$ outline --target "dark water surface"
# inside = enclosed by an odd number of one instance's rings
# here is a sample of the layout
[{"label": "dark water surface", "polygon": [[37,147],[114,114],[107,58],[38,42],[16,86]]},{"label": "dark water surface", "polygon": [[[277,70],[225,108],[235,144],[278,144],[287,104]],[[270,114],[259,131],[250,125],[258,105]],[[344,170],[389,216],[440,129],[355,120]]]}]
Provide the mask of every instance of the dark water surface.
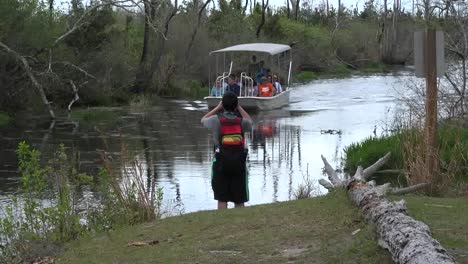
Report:
[{"label": "dark water surface", "polygon": [[[210,183],[210,169],[212,142],[207,130],[201,127],[199,120],[207,110],[204,101],[163,100],[156,106],[145,110],[128,108],[108,108],[116,117],[112,120],[107,120],[95,125],[75,123],[65,119],[56,121],[52,128],[47,116],[30,116],[18,117],[13,126],[0,129],[0,207],[4,206],[17,192],[19,182],[15,152],[18,142],[25,140],[49,157],[52,149],[60,143],[80,154],[80,168],[89,173],[95,172],[99,166],[96,161],[100,158],[97,150],[106,150],[115,159],[119,159],[121,143],[127,144],[130,152],[135,154],[143,168],[144,177],[150,174],[149,183],[163,188],[165,209],[186,212],[211,209],[216,207]],[[322,177],[322,162],[319,155],[324,155],[334,167],[339,167],[343,156],[343,148],[351,143],[359,141],[375,134],[381,134],[387,122],[391,121],[396,104],[396,93],[394,88],[403,86],[400,77],[388,76],[374,76],[332,80],[323,80],[295,87],[291,94],[291,105],[280,110],[257,113],[253,115],[255,121],[254,130],[246,136],[249,149],[249,179],[250,201],[247,205],[276,202],[292,199],[295,190],[308,174],[315,182]],[[341,130],[341,134],[325,134],[323,130]],[[326,191],[317,184],[317,195]]]}]

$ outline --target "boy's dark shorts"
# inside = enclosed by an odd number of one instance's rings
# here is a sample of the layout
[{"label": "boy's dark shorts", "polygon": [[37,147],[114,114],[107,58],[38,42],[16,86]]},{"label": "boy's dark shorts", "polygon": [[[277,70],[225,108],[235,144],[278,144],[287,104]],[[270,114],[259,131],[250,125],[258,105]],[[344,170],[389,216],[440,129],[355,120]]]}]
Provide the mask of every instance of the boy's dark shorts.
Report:
[{"label": "boy's dark shorts", "polygon": [[247,152],[243,150],[225,150],[215,154],[212,166],[212,188],[214,192],[214,199],[220,201],[226,202],[243,203],[249,201],[248,182],[248,178],[246,166],[246,162]]}]

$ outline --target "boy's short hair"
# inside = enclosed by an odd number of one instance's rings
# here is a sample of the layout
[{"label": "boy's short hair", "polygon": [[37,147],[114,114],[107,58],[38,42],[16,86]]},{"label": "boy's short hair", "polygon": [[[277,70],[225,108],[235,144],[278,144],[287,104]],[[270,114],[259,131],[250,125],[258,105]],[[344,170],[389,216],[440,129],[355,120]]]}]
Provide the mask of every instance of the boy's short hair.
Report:
[{"label": "boy's short hair", "polygon": [[227,111],[233,111],[237,108],[238,104],[238,99],[236,95],[234,93],[230,92],[226,92],[223,96],[222,98],[222,102],[223,108]]}]

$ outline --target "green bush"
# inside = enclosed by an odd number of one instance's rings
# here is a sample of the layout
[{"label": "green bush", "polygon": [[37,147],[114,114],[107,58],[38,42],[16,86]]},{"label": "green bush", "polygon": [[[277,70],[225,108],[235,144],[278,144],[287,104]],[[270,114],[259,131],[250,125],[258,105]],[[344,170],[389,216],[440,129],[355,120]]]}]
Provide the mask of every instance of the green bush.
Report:
[{"label": "green bush", "polygon": [[343,76],[349,76],[347,75],[351,74],[351,69],[347,66],[343,64],[338,64],[338,65],[328,70],[327,73],[332,75],[340,77]]},{"label": "green bush", "polygon": [[3,112],[0,111],[0,127],[7,125],[10,121],[11,119],[9,115],[7,113]]},{"label": "green bush", "polygon": [[382,73],[387,71],[386,65],[382,63],[378,62],[370,62],[368,63],[367,63],[358,69],[363,73],[368,74]]},{"label": "green bush", "polygon": [[302,71],[294,75],[294,78],[299,82],[305,83],[310,81],[318,79],[317,78],[317,74],[313,72],[309,71]]}]

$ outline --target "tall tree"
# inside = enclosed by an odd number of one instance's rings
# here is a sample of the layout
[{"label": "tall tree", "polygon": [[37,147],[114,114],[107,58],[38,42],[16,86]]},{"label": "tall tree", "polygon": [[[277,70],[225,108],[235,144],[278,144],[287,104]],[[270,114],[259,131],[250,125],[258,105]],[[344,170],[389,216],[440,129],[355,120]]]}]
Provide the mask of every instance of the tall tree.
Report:
[{"label": "tall tree", "polygon": [[[185,71],[191,52],[192,47],[194,43],[196,36],[202,20],[203,13],[205,12],[206,8],[208,5],[212,0],[206,0],[199,8],[199,5],[198,0],[194,0],[193,5],[193,9],[197,11],[197,21],[196,25],[193,30],[191,36],[188,46],[185,53],[184,60],[184,71]],[[245,14],[245,9],[247,6],[248,0],[246,0],[246,4],[243,11]]]},{"label": "tall tree", "polygon": [[[170,12],[163,12],[172,6],[171,5],[170,1],[163,3],[159,0],[143,0],[144,4],[145,25],[144,36],[144,40],[140,62],[136,75],[134,90],[137,93],[142,93],[150,87],[154,74],[157,69],[164,50],[168,32],[169,32],[169,28],[172,18],[176,15],[178,8],[178,0],[176,0]],[[164,18],[163,16],[163,21],[157,21],[155,14],[158,13],[168,13]],[[153,49],[153,54],[149,57],[150,49]],[[153,60],[149,60],[151,56]]]},{"label": "tall tree", "polygon": [[259,38],[260,36],[261,31],[265,23],[266,15],[266,10],[269,4],[269,0],[266,1],[266,4],[265,1],[266,0],[262,0],[261,17],[261,21],[257,29],[256,33],[256,37]]}]

